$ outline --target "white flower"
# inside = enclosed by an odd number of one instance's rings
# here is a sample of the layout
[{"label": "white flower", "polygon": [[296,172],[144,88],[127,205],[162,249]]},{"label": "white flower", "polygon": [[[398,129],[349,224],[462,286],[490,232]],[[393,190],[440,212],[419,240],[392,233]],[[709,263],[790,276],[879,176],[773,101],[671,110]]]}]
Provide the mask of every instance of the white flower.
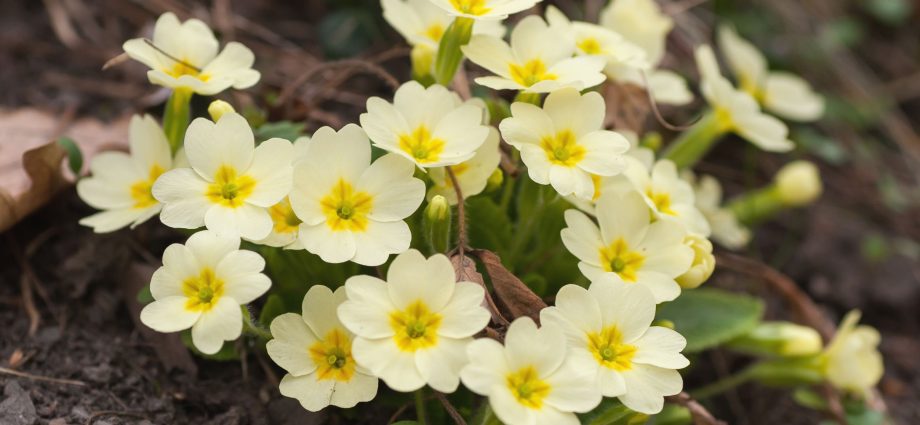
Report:
[{"label": "white flower", "polygon": [[600,228],[584,214],[575,210],[566,210],[565,215],[566,227],[561,233],[563,243],[569,251],[580,260],[579,267],[583,274],[593,281],[601,278],[605,275],[616,276],[628,283],[637,283],[648,287],[658,303],[675,299],[680,293],[680,288],[674,279],[690,269],[694,256],[693,250],[683,243],[686,232],[681,224],[672,220],[660,220],[650,223],[651,216],[647,204],[636,192],[630,192],[622,196],[614,193],[604,195],[597,201],[596,213]]},{"label": "white flower", "polygon": [[673,330],[651,325],[656,309],[655,300],[649,291],[641,286],[631,285],[609,278],[593,281],[588,289],[575,285],[566,285],[557,293],[555,306],[544,309],[539,316],[545,327],[552,324],[563,329],[568,339],[571,362],[576,369],[588,371],[595,377],[597,387],[604,396],[617,397],[627,407],[640,413],[654,414],[663,410],[663,397],[679,393],[683,385],[682,378],[676,370],[686,367],[690,362],[680,353],[686,345],[686,339]]},{"label": "white flower", "polygon": [[668,34],[674,26],[673,20],[667,15],[663,13],[655,0],[614,0],[601,12],[600,21],[601,25],[618,33],[632,43],[639,46],[645,51],[648,61],[654,65],[659,63],[664,56],[666,40]]},{"label": "white flower", "polygon": [[824,98],[814,92],[806,81],[796,75],[786,72],[769,71],[765,57],[749,42],[741,38],[734,29],[728,26],[721,26],[718,33],[719,43],[731,69],[738,81],[741,88],[760,102],[768,110],[784,118],[799,121],[814,121],[820,118],[824,111]]},{"label": "white flower", "polygon": [[722,206],[723,197],[721,184],[714,177],[707,175],[702,175],[698,180],[689,169],[682,172],[682,177],[692,185],[695,193],[695,205],[705,217],[711,227],[711,238],[718,243],[730,249],[739,249],[746,245],[751,240],[751,231],[739,222],[734,213],[729,209]]},{"label": "white flower", "polygon": [[211,230],[239,236],[249,240],[259,240],[269,235],[273,224],[268,208],[280,202],[290,191],[292,170],[291,166],[292,146],[286,139],[272,138],[255,147],[253,133],[245,118],[236,113],[226,113],[215,123],[201,117],[193,121],[186,132],[184,149],[191,168],[180,168],[164,173],[153,186],[153,196],[164,204],[160,220],[169,227],[193,229],[205,226]]},{"label": "white flower", "polygon": [[404,392],[414,391],[427,384],[437,391],[451,394],[459,384],[459,370],[467,361],[465,348],[472,340],[472,336],[482,330],[491,318],[489,312],[483,308],[484,290],[480,285],[466,281],[457,282],[454,269],[446,256],[438,254],[427,259],[416,250],[410,250],[396,257],[387,271],[387,282],[365,275],[350,277],[345,285],[348,300],[338,308],[339,319],[356,335],[353,347],[353,354],[357,362],[385,381],[391,389]]},{"label": "white flower", "polygon": [[517,102],[511,106],[512,117],[504,119],[500,124],[502,135],[509,144],[520,150],[522,158],[527,167],[530,178],[540,184],[550,184],[563,196],[573,194],[579,198],[591,200],[596,188],[590,175],[609,176],[619,173],[626,165],[621,155],[628,150],[629,142],[620,134],[602,129],[606,108],[603,98],[596,91],[581,95],[576,89],[568,88],[553,92],[546,98],[543,108],[527,103]]},{"label": "white flower", "polygon": [[[485,142],[476,152],[472,158],[451,168],[459,184],[462,194],[466,198],[479,194],[484,190],[490,177],[499,165],[501,158],[499,147],[500,138],[498,130],[493,127],[489,127],[489,135]],[[427,197],[429,201],[435,196],[440,195],[445,197],[451,205],[457,205],[457,198],[452,181],[444,168],[433,168],[428,172],[434,184],[427,192]]]},{"label": "white flower", "polygon": [[702,92],[707,101],[714,110],[716,124],[721,132],[734,132],[765,151],[783,152],[791,150],[794,146],[793,142],[788,139],[788,129],[783,122],[772,116],[762,113],[756,100],[748,93],[735,89],[730,82],[721,75],[714,54],[709,46],[704,45],[697,48],[695,55],[702,80],[701,85]]},{"label": "white flower", "polygon": [[681,178],[674,163],[666,158],[654,163],[651,169],[647,168],[639,161],[630,161],[629,165],[618,180],[607,185],[606,190],[623,194],[633,191],[639,192],[653,212],[657,219],[664,219],[675,220],[683,224],[689,232],[707,237],[711,232],[709,224],[705,217],[695,205],[695,196],[692,186]]},{"label": "white flower", "polygon": [[356,125],[350,124],[337,132],[328,127],[321,128],[314,135],[304,158],[295,163],[294,186],[289,197],[294,211],[302,223],[299,228],[299,239],[305,248],[330,263],[353,261],[359,264],[374,266],[383,264],[390,254],[400,253],[409,248],[412,235],[408,226],[403,220],[416,210],[425,197],[425,184],[412,176],[414,169],[412,163],[394,154],[385,155],[371,164],[371,146],[364,131]]},{"label": "white flower", "polygon": [[356,362],[352,355],[353,334],[346,329],[337,318],[336,308],[346,300],[344,288],[340,287],[333,293],[327,286],[315,285],[310,288],[302,302],[302,314],[286,313],[275,318],[272,322],[270,328],[273,339],[266,344],[266,349],[272,360],[288,372],[282,379],[279,388],[282,395],[297,399],[305,409],[316,412],[330,405],[348,409],[358,403],[372,400],[377,393],[378,379]]},{"label": "white flower", "polygon": [[463,103],[456,94],[439,85],[433,85],[427,89],[414,80],[402,85],[396,92],[392,104],[378,97],[373,97],[367,100],[367,113],[361,114],[360,123],[376,146],[405,158],[422,168],[438,167],[458,164],[473,157],[476,150],[485,142],[489,132],[488,126],[482,124],[483,110],[478,104]]},{"label": "white flower", "polygon": [[[300,250],[305,249],[299,239],[299,228],[302,221],[296,214],[291,206],[289,197],[286,197],[279,202],[267,209],[272,220],[272,229],[268,236],[260,240],[252,241],[258,244],[293,250]],[[310,138],[305,136],[295,139],[293,151],[293,163],[296,163],[305,157],[309,148]]]},{"label": "white flower", "polygon": [[231,42],[226,45],[223,51],[219,52],[219,43],[208,26],[198,19],[189,19],[183,23],[170,11],[160,16],[156,23],[152,40],[141,38],[129,40],[123,44],[124,51],[132,58],[150,67],[148,78],[152,83],[175,89],[187,89],[202,95],[214,95],[230,87],[243,90],[254,85],[260,80],[260,73],[252,69],[254,55],[248,48],[237,42]]},{"label": "white flower", "polygon": [[467,350],[470,361],[461,371],[461,377],[465,386],[475,393],[488,397],[490,405],[498,418],[507,425],[576,425],[580,423],[574,412],[583,413],[595,408],[602,398],[592,382],[593,378],[588,369],[576,366],[571,360],[565,334],[558,326],[547,324],[540,328],[528,317],[519,317],[511,323],[505,335],[504,346],[495,340],[483,338],[470,343]]},{"label": "white flower", "polygon": [[496,75],[476,78],[477,83],[496,90],[510,89],[536,93],[547,93],[566,87],[571,87],[579,90],[596,86],[604,81],[605,77],[601,72],[607,62],[603,58],[583,56],[579,57],[572,57],[575,52],[575,39],[563,29],[550,27],[538,16],[528,16],[519,22],[511,33],[511,46],[500,38],[486,35],[474,35],[468,44],[461,48],[463,52],[471,61]]},{"label": "white flower", "polygon": [[884,366],[878,348],[881,336],[876,329],[866,325],[857,326],[861,313],[855,310],[847,314],[830,344],[822,355],[825,374],[827,378],[835,387],[861,395],[865,394],[878,383],[884,372]]},{"label": "white flower", "polygon": [[[441,38],[452,21],[454,17],[435,4],[430,0],[381,0],[383,15],[387,22],[403,36],[411,46],[428,48],[433,53],[437,51]],[[501,38],[505,34],[505,29],[500,20],[488,20],[475,23],[472,34],[486,34]]]},{"label": "white flower", "polygon": [[696,288],[709,279],[715,269],[716,261],[712,253],[713,247],[711,242],[705,237],[695,234],[688,234],[684,239],[685,244],[693,249],[694,255],[693,261],[689,270],[675,279],[682,288],[689,289]]},{"label": "white flower", "polygon": [[224,341],[234,340],[240,336],[242,329],[242,314],[240,305],[250,303],[268,290],[271,284],[269,278],[261,273],[266,262],[256,253],[239,249],[240,242],[239,238],[203,230],[191,236],[185,244],[171,244],[163,253],[163,266],[154,272],[150,285],[151,294],[155,300],[141,311],[140,318],[145,325],[159,332],[175,332],[191,328],[192,342],[198,350],[206,354],[213,354],[219,351]]},{"label": "white flower", "polygon": [[511,14],[517,13],[530,8],[543,0],[430,0],[430,2],[444,10],[452,16],[471,18],[479,21],[490,20],[499,20],[507,18]]},{"label": "white flower", "polygon": [[173,166],[169,144],[161,128],[150,115],[132,117],[129,129],[130,153],[116,152],[105,152],[95,157],[90,167],[93,175],[78,181],[76,189],[80,197],[91,206],[104,211],[80,220],[80,224],[91,227],[98,233],[110,232],[129,225],[133,228],[160,212],[162,205],[151,195],[151,188],[158,177]]},{"label": "white flower", "polygon": [[558,28],[568,33],[574,38],[576,47],[575,55],[584,56],[593,56],[605,59],[607,63],[605,70],[608,74],[616,73],[618,68],[625,68],[635,70],[648,70],[650,66],[646,58],[645,50],[628,41],[619,34],[608,28],[586,22],[571,22],[556,6],[549,6],[546,11],[546,19],[550,26]]}]

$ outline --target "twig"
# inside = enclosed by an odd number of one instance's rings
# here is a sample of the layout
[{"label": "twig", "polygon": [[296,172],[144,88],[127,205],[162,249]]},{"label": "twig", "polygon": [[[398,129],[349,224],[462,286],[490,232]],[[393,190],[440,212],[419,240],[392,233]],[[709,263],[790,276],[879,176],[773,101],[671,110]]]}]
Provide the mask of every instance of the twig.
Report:
[{"label": "twig", "polygon": [[687,124],[671,124],[664,118],[659,109],[652,90],[649,84],[648,78],[646,73],[642,70],[642,76],[648,101],[652,110],[653,114],[658,122],[664,127],[669,130],[680,132],[689,129],[698,122],[702,118],[702,114],[697,117]]},{"label": "twig", "polygon": [[88,386],[85,382],[74,380],[58,378],[54,378],[31,374],[3,367],[0,367],[0,374],[5,374],[27,379],[68,385],[83,386]]},{"label": "twig", "polygon": [[458,225],[458,237],[457,250],[462,265],[465,255],[465,250],[467,246],[467,234],[465,208],[465,201],[457,178],[451,166],[445,167],[457,197]]},{"label": "twig", "polygon": [[31,337],[35,335],[41,322],[41,317],[35,305],[33,294],[33,275],[23,255],[11,234],[7,234],[7,244],[15,259],[19,264],[21,270],[20,283],[20,288],[22,303],[29,320],[28,336]]},{"label": "twig", "polygon": [[695,425],[727,425],[727,423],[717,419],[704,407],[695,400],[686,392],[682,392],[676,395],[665,397],[667,402],[679,405],[688,409]]},{"label": "twig", "polygon": [[467,423],[456,409],[450,402],[442,392],[434,391],[435,396],[440,402],[449,415],[453,420],[456,425],[467,425]]},{"label": "twig", "polygon": [[93,413],[87,420],[84,425],[91,425],[97,419],[104,416],[116,416],[131,417],[141,419],[145,419],[148,417],[146,414],[138,412],[116,411],[99,411]]},{"label": "twig", "polygon": [[409,402],[402,405],[396,410],[386,423],[388,425],[392,424],[407,410],[409,406],[413,404],[414,403]]}]

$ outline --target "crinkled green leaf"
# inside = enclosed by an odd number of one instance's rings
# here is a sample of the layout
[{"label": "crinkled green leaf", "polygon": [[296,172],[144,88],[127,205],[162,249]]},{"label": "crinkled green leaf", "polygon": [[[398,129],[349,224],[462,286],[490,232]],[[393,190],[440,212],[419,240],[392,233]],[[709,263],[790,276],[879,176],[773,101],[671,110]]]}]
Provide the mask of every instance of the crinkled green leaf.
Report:
[{"label": "crinkled green leaf", "polygon": [[671,320],[675,325],[675,330],[682,334],[688,342],[685,352],[697,352],[713,347],[744,334],[754,328],[761,320],[765,306],[762,301],[753,297],[710,288],[701,288],[685,291],[675,301],[660,305],[657,318],[661,320]]}]

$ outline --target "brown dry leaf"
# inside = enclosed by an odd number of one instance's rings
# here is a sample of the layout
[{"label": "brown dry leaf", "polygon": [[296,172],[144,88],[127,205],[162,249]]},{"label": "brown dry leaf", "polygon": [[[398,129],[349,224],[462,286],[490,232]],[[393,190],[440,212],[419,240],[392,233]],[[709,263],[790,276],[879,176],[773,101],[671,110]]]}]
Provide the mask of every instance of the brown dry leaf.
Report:
[{"label": "brown dry leaf", "polygon": [[488,250],[477,250],[473,251],[483,263],[490,277],[498,300],[505,308],[512,318],[527,316],[539,323],[539,311],[548,306],[545,302],[519,279],[503,266],[498,255]]},{"label": "brown dry leaf", "polygon": [[650,111],[649,99],[645,89],[633,84],[622,84],[610,82],[605,84],[602,88],[606,104],[605,126],[620,130],[628,130],[637,134],[641,134]]},{"label": "brown dry leaf", "polygon": [[455,270],[457,281],[466,281],[476,283],[483,287],[485,294],[483,302],[483,307],[489,310],[494,323],[504,326],[508,324],[508,320],[503,317],[491,296],[485,284],[482,274],[477,271],[476,265],[472,258],[455,254],[449,258]]},{"label": "brown dry leaf", "polygon": [[68,123],[53,114],[32,108],[12,109],[0,109],[0,231],[5,230],[45,203],[60,189],[73,181],[74,177],[67,172],[63,163],[66,152],[51,140],[65,134],[75,141],[83,154],[85,168],[94,155],[108,148],[123,148],[127,146],[128,123],[131,118],[127,115],[111,123],[104,123],[94,118],[84,118]]}]

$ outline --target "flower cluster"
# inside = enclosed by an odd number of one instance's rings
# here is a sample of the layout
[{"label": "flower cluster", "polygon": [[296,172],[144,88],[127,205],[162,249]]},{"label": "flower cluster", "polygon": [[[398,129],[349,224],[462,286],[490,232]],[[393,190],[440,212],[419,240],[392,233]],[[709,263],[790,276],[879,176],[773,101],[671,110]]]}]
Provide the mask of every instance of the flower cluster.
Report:
[{"label": "flower cluster", "polygon": [[[263,337],[268,355],[286,372],[279,391],[313,412],[331,405],[348,408],[375,398],[380,380],[399,393],[427,388],[450,394],[462,386],[486,398],[493,414],[507,424],[578,424],[577,414],[592,411],[607,396],[634,412],[650,415],[662,411],[665,397],[682,392],[687,340],[671,326],[652,326],[659,306],[708,281],[716,266],[711,239],[730,249],[742,248],[752,236],[749,226],[778,210],[810,204],[821,192],[820,175],[811,163],[792,162],[769,186],[723,203],[721,184],[711,176],[696,177],[689,169],[721,136],[734,132],[766,151],[792,150],[785,123],[760,109],[802,122],[819,118],[824,101],[796,76],[768,71],[763,56],[726,26],[718,37],[741,88],[722,76],[713,49],[703,45],[696,50],[701,92],[711,109],[662,154],[641,146],[646,134],[608,129],[608,104],[596,86],[631,84],[644,88],[657,102],[681,105],[693,100],[685,80],[660,68],[672,22],[652,0],[617,0],[603,10],[600,24],[571,20],[555,7],[519,20],[505,41],[504,18],[532,7],[540,0],[382,0],[384,17],[412,47],[413,77],[388,98],[370,97],[358,120],[339,129],[320,127],[310,137],[257,139],[252,125],[227,102],[214,101],[207,117],[190,120],[190,96],[251,87],[259,81],[252,52],[240,43],[228,43],[221,52],[212,31],[198,19],[181,22],[170,12],[159,17],[152,38],[126,41],[125,53],[150,67],[149,81],[172,89],[162,128],[151,116],[135,116],[130,127],[130,152],[100,154],[76,189],[83,200],[102,211],[80,221],[100,233],[138,225],[156,215],[165,226],[193,232],[185,244],[170,244],[149,285],[153,300],[141,312],[141,322],[162,333],[190,330],[191,344],[204,355],[214,354],[246,332]],[[552,297],[554,305],[517,314],[506,299],[496,307],[486,283],[469,270],[466,199],[502,191],[493,207],[506,215],[512,197],[524,191],[512,178],[520,165],[534,186],[562,204],[552,242],[575,271],[555,294],[533,294],[531,305]],[[327,268],[353,262],[343,282],[304,287],[300,310],[275,316],[267,333],[253,320],[247,305],[268,292],[291,297],[269,281],[279,273],[270,263],[283,247]],[[820,359],[820,369],[832,384],[853,391],[874,385],[881,371],[876,334],[850,320]],[[488,89],[517,91],[516,101],[464,97],[448,88],[464,57],[486,71],[473,81]],[[544,206],[518,203],[515,213],[519,219],[538,215]],[[846,374],[849,361],[867,365],[869,372]],[[431,255],[422,254],[420,232],[426,235]],[[748,336],[751,340],[776,334],[766,329]],[[489,271],[493,289],[502,283]],[[448,242],[458,232],[455,250]]]}]

